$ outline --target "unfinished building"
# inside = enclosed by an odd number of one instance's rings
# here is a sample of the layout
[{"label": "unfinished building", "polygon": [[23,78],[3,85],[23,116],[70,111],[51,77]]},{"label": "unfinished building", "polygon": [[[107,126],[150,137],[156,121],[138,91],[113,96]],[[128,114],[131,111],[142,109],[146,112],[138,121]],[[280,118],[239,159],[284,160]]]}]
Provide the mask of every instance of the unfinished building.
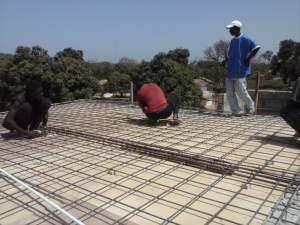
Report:
[{"label": "unfinished building", "polygon": [[[125,103],[118,103],[103,101],[86,100],[53,106],[50,111],[49,128],[49,135],[30,140],[20,139],[0,140],[0,168],[27,185],[66,211],[83,224],[126,224],[130,225],[179,224],[193,225],[210,224],[299,224],[300,192],[299,191],[300,141],[293,137],[293,131],[280,117],[259,115],[240,117],[226,117],[220,114],[202,113],[190,110],[183,110],[180,115],[183,123],[178,126],[169,126],[163,122],[149,125],[140,109]],[[33,225],[44,224],[74,224],[78,223],[10,177],[2,171],[0,181],[0,225],[29,224]],[[7,132],[1,127],[0,133]],[[0,114],[1,121],[5,114]]]}]

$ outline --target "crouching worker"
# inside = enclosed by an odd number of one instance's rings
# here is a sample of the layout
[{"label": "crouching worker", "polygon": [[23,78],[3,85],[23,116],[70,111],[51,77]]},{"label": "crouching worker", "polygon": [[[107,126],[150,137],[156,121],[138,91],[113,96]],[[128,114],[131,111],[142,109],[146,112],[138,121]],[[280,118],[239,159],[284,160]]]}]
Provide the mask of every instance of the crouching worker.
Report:
[{"label": "crouching worker", "polygon": [[296,132],[294,136],[296,137],[300,137],[300,78],[298,78],[292,96],[292,98],[288,101],[287,106],[283,107],[280,112],[282,117],[295,131]]},{"label": "crouching worker", "polygon": [[145,114],[150,120],[157,121],[161,119],[165,119],[173,114],[173,121],[170,121],[170,125],[178,125],[179,123],[178,117],[179,105],[179,99],[175,96],[170,96],[168,100],[167,100],[163,91],[157,84],[153,83],[144,83],[146,84],[137,83],[136,86],[138,91],[137,94],[137,101],[139,105]]},{"label": "crouching worker", "polygon": [[40,136],[42,132],[37,128],[40,128],[41,122],[43,127],[46,127],[48,119],[48,111],[51,105],[51,101],[43,96],[43,89],[41,83],[37,81],[29,81],[26,86],[25,92],[17,97],[10,110],[6,116],[3,122],[3,127],[11,131],[8,135],[15,136],[23,136],[29,138],[34,138]]}]

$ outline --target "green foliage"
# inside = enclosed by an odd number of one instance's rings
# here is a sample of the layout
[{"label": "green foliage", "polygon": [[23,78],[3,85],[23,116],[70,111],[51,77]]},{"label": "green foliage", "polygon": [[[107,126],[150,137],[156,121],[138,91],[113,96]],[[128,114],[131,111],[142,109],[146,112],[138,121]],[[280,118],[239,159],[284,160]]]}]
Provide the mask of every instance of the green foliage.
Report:
[{"label": "green foliage", "polygon": [[[144,61],[139,63],[132,59],[125,57],[121,58],[118,63],[114,64],[109,62],[85,62],[82,51],[70,48],[66,48],[58,52],[54,57],[50,57],[47,51],[39,46],[28,47],[20,46],[16,48],[15,54],[0,54],[0,110],[6,109],[10,101],[19,93],[23,91],[24,85],[29,79],[40,80],[44,87],[45,94],[51,98],[53,102],[57,102],[81,98],[90,98],[97,92],[107,91],[122,95],[130,91],[130,81],[154,82],[161,86],[167,96],[175,94],[181,98],[182,102],[193,105],[195,100],[201,100],[202,94],[198,87],[194,84],[193,79],[204,77],[211,81],[215,91],[222,91],[225,86],[226,69],[224,62],[226,58],[229,42],[221,40],[204,50],[204,59],[188,63],[190,54],[188,49],[181,48],[173,49],[166,53],[159,53],[154,56],[150,62]],[[300,43],[290,40],[285,40],[280,43],[280,48],[278,54],[272,57],[273,53],[270,51],[266,51],[253,61],[252,68],[253,74],[259,73],[263,75],[261,88],[265,88],[286,89],[296,78],[300,76]],[[272,80],[279,74],[288,85],[283,84],[280,80]],[[250,86],[255,83],[255,76],[251,76],[249,79]],[[99,85],[99,80],[105,80],[109,81],[103,87]]]},{"label": "green foliage", "polygon": [[268,50],[264,52],[265,53],[260,54],[259,58],[264,61],[262,62],[268,64],[272,61],[271,60],[273,55],[273,52]]},{"label": "green foliage", "polygon": [[104,90],[107,92],[111,92],[117,94],[119,94],[122,98],[124,93],[129,92],[130,92],[130,87],[131,77],[135,77],[137,73],[138,69],[138,64],[135,60],[127,58],[128,57],[124,57],[120,59],[118,63],[114,65],[112,64],[108,64],[106,63],[101,65],[105,70],[106,68],[106,74],[101,77],[107,79],[107,83],[104,86]]},{"label": "green foliage", "polygon": [[171,50],[168,52],[167,57],[176,62],[182,65],[187,66],[188,64],[188,59],[190,55],[189,51],[188,49],[178,48],[177,49]]},{"label": "green foliage", "polygon": [[153,58],[149,63],[145,62],[141,62],[137,75],[133,77],[133,81],[136,82],[140,81],[145,82],[154,82],[161,86],[167,96],[175,94],[179,97],[182,103],[190,104],[196,100],[194,99],[201,99],[202,94],[199,88],[194,84],[191,70],[188,66],[188,62],[189,52],[187,49],[175,49],[165,53],[159,53],[153,57]]},{"label": "green foliage", "polygon": [[126,74],[131,77],[135,76],[137,72],[138,68],[138,63],[134,60],[126,57],[122,57],[116,65],[116,71],[117,71],[122,74]]},{"label": "green foliage", "polygon": [[98,90],[98,84],[96,79],[93,75],[92,71],[89,66],[86,62],[71,55],[67,56],[55,56],[52,65],[53,72],[56,74],[56,82],[54,88],[60,91],[60,94],[57,96],[59,101],[69,100],[83,98],[91,98],[94,93]]},{"label": "green foliage", "polygon": [[46,96],[50,97],[53,102],[56,102],[81,98],[90,98],[98,89],[98,84],[92,73],[92,71],[88,65],[83,59],[83,55],[82,51],[69,48],[57,53],[53,59],[49,56],[47,51],[39,46],[33,46],[32,48],[19,46],[13,56],[6,56],[2,54],[0,58],[0,104],[1,110],[6,109],[8,105],[16,95],[23,91],[24,86],[28,80],[32,80],[32,79],[41,81],[44,88],[44,92]]},{"label": "green foliage", "polygon": [[229,46],[230,41],[219,40],[209,47],[204,50],[204,56],[205,56],[203,60],[195,61],[189,65],[191,69],[193,74],[193,78],[202,78],[202,77],[206,78],[212,82],[214,90],[218,92],[223,91],[225,84],[226,70],[225,63]]},{"label": "green foliage", "polygon": [[129,75],[121,73],[117,71],[114,71],[109,78],[107,83],[104,85],[104,89],[106,92],[119,93],[123,98],[123,94],[126,92],[129,92],[130,88],[130,83],[131,79]]},{"label": "green foliage", "polygon": [[224,89],[225,85],[226,72],[226,68],[221,64],[219,62],[213,61],[209,61],[201,60],[199,61],[193,62],[190,66],[191,69],[193,74],[193,78],[195,79],[204,77],[211,81],[213,85],[215,90]]},{"label": "green foliage", "polygon": [[109,62],[98,62],[96,63],[89,63],[89,65],[92,71],[94,77],[100,80],[108,79],[111,74],[116,70],[115,65]]},{"label": "green foliage", "polygon": [[11,100],[18,94],[22,92],[24,84],[30,79],[34,79],[43,81],[42,76],[44,80],[46,76],[52,76],[52,73],[50,64],[51,62],[49,57],[47,51],[38,46],[35,46],[31,48],[25,47],[18,47],[15,53],[8,64],[4,67],[2,69],[0,80],[3,87],[3,92],[0,93],[0,101],[2,102],[1,106],[2,106],[1,110],[5,109],[8,105]]},{"label": "green foliage", "polygon": [[206,60],[211,61],[222,63],[225,59],[226,60],[229,47],[230,43],[229,41],[219,40],[212,45],[214,46],[209,47],[204,50],[204,53]]},{"label": "green foliage", "polygon": [[285,40],[280,42],[280,48],[278,54],[274,56],[273,57],[271,61],[271,67],[274,75],[275,74],[279,74],[285,83],[291,83],[291,81],[295,81],[299,76],[300,78],[300,42],[296,42],[292,40]]},{"label": "green foliage", "polygon": [[70,48],[65,48],[64,50],[57,53],[55,57],[55,59],[62,58],[73,58],[77,60],[83,61],[83,51],[79,50],[77,50]]},{"label": "green foliage", "polygon": [[0,69],[2,69],[6,67],[8,63],[11,63],[13,58],[13,55],[9,54],[6,54],[0,53]]},{"label": "green foliage", "polygon": [[17,90],[16,82],[19,80],[14,78],[16,77],[9,76],[8,72],[13,62],[13,56],[8,54],[0,54],[0,110],[2,110],[6,108],[8,104],[8,103],[12,97],[12,92]]}]

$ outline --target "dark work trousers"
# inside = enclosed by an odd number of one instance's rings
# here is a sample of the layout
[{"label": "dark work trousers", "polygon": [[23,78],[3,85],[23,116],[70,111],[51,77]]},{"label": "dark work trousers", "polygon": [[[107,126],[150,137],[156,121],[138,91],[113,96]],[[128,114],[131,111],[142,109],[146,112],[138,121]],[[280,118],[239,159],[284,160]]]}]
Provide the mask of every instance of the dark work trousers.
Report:
[{"label": "dark work trousers", "polygon": [[20,107],[18,111],[16,113],[15,120],[18,125],[19,126],[23,129],[25,130],[29,129],[30,130],[34,130],[38,128],[40,124],[43,120],[48,112],[49,108],[50,108],[51,104],[50,100],[44,97],[39,99],[39,100],[34,106],[32,105],[28,102],[23,103]]},{"label": "dark work trousers", "polygon": [[168,106],[164,109],[161,110],[157,112],[151,113],[147,113],[146,115],[149,119],[154,120],[165,119],[169,117],[169,116],[173,114],[175,118],[178,118],[179,106],[179,100],[177,96],[176,95],[172,95],[168,97]]},{"label": "dark work trousers", "polygon": [[289,100],[287,106],[283,107],[280,112],[281,116],[296,132],[300,133],[300,103],[292,100]]}]

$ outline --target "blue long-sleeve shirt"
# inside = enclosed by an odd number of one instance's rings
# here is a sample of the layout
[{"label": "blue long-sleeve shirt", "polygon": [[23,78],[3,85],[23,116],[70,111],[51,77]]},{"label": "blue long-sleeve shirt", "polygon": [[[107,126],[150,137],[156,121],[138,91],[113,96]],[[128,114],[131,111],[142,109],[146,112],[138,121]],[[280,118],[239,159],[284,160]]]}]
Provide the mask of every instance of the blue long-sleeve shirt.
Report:
[{"label": "blue long-sleeve shirt", "polygon": [[255,49],[259,47],[253,40],[243,35],[238,36],[240,37],[235,37],[231,40],[228,53],[228,64],[227,75],[229,79],[238,79],[246,77],[250,75],[251,71],[250,66],[246,66],[245,62],[250,53]]}]

